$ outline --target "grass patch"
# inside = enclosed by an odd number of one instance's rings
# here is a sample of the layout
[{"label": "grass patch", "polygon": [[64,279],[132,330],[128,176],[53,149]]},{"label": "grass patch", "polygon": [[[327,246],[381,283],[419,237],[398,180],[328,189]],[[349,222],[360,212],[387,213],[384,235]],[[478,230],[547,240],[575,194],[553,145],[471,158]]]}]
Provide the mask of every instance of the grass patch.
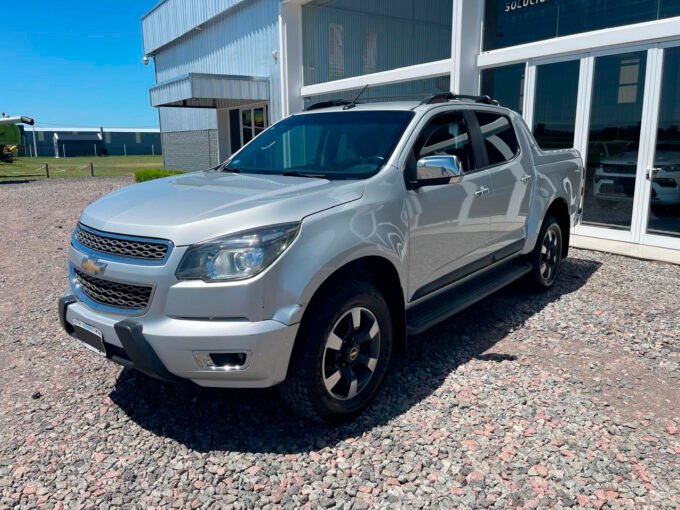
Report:
[{"label": "grass patch", "polygon": [[162,156],[152,156],[111,156],[95,157],[39,158],[19,157],[12,163],[0,162],[0,182],[7,179],[1,177],[18,178],[45,178],[45,163],[49,165],[50,178],[77,177],[90,176],[90,162],[94,163],[94,176],[115,176],[132,175],[137,169],[156,169],[163,166]]},{"label": "grass patch", "polygon": [[143,182],[166,177],[183,173],[184,172],[170,170],[158,169],[141,169],[134,172],[136,182]]}]

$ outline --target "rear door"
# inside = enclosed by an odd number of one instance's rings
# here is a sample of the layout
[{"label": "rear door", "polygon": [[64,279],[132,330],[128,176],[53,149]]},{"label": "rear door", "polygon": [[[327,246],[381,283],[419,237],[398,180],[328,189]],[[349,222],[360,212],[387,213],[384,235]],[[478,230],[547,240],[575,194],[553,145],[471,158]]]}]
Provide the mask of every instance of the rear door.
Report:
[{"label": "rear door", "polygon": [[484,166],[490,177],[489,205],[491,209],[489,240],[489,252],[497,258],[501,258],[521,249],[525,235],[525,229],[531,198],[532,163],[528,154],[522,154],[515,129],[509,117],[497,112],[475,110],[476,125],[471,128],[478,133],[482,143]]},{"label": "rear door", "polygon": [[411,299],[417,299],[479,269],[486,253],[490,221],[489,199],[485,191],[491,186],[488,171],[480,168],[478,152],[473,146],[468,125],[470,113],[459,110],[449,110],[431,117],[421,130],[412,149],[416,160],[426,156],[446,154],[459,156],[465,171],[462,182],[428,186],[406,192],[410,224],[409,287]]}]

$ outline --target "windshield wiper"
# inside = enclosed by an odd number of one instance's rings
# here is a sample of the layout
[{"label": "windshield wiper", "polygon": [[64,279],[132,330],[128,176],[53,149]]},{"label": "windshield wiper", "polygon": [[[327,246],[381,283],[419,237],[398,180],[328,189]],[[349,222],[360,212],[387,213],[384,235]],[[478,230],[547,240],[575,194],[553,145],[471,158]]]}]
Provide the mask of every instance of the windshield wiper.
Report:
[{"label": "windshield wiper", "polygon": [[241,173],[241,171],[239,169],[227,166],[228,165],[224,165],[218,170],[225,172],[229,172],[237,174]]},{"label": "windshield wiper", "polygon": [[307,172],[302,172],[295,170],[290,170],[282,173],[283,176],[305,177],[314,178],[320,178],[327,179],[327,175],[323,173]]}]

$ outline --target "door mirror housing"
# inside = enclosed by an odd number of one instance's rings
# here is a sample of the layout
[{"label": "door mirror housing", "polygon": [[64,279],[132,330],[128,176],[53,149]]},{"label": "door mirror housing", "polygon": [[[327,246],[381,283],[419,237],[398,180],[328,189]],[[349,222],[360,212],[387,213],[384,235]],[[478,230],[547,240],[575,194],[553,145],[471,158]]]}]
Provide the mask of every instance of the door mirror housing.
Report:
[{"label": "door mirror housing", "polygon": [[426,186],[458,183],[462,181],[464,173],[462,162],[458,156],[452,155],[435,155],[423,157],[417,161],[415,170],[415,179],[410,179],[408,183],[410,189]]}]

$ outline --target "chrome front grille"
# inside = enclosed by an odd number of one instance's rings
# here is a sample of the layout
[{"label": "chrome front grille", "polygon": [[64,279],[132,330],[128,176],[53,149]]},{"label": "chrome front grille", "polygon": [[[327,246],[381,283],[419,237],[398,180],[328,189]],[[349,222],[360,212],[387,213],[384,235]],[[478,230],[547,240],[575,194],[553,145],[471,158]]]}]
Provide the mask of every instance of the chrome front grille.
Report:
[{"label": "chrome front grille", "polygon": [[91,300],[97,305],[119,309],[124,312],[143,312],[148,307],[153,291],[153,287],[148,285],[137,285],[107,280],[92,276],[72,266],[72,277],[74,285],[74,290],[78,291]]},{"label": "chrome front grille", "polygon": [[95,252],[125,259],[134,259],[159,264],[164,262],[169,255],[172,245],[169,241],[126,236],[98,231],[79,224],[74,234],[74,241],[82,246]]}]

